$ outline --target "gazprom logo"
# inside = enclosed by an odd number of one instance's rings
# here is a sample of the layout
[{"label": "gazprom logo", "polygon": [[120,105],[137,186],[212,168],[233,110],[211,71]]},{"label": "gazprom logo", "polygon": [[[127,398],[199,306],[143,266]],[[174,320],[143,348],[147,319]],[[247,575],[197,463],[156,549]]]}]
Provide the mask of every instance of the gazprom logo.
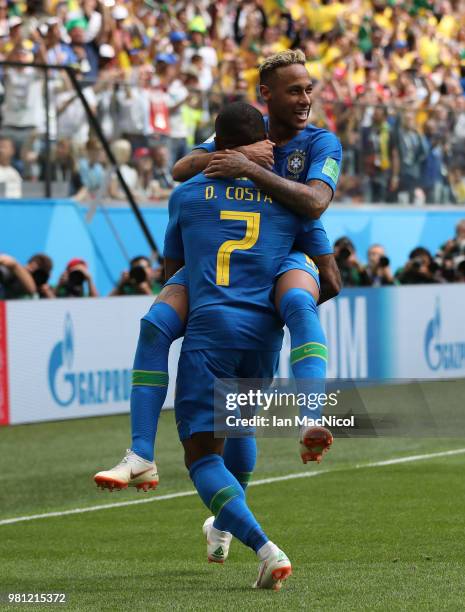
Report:
[{"label": "gazprom logo", "polygon": [[130,369],[98,370],[78,370],[75,366],[75,352],[74,331],[71,316],[67,313],[64,321],[63,338],[53,348],[50,356],[48,368],[48,381],[51,394],[55,402],[62,407],[67,407],[75,403],[81,405],[111,404],[128,400],[130,395],[131,373]]},{"label": "gazprom logo", "polygon": [[435,310],[432,318],[427,324],[424,341],[424,351],[426,361],[430,369],[434,371],[443,370],[458,370],[465,367],[465,341],[453,342],[443,342],[441,336],[441,330],[442,322],[440,302],[437,298],[435,306]]}]

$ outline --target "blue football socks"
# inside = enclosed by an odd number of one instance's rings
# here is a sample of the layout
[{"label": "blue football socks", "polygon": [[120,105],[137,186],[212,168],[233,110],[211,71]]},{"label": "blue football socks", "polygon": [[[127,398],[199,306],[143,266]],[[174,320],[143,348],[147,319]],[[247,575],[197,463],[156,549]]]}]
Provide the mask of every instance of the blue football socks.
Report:
[{"label": "blue football socks", "polygon": [[[327,352],[326,339],[318,317],[317,306],[314,298],[308,291],[298,288],[289,289],[283,296],[279,306],[281,315],[290,332],[291,340],[291,366],[294,377],[298,380],[297,392],[314,393],[324,393],[325,389],[324,380],[326,376]],[[320,419],[322,413],[321,406],[313,410],[306,406],[300,406],[300,417],[306,416],[312,419]]]},{"label": "blue football socks", "polygon": [[182,336],[184,325],[174,309],[169,305],[158,301],[151,308],[148,314],[141,320],[140,333],[133,367],[131,396],[130,401],[132,440],[131,449],[139,456],[149,461],[153,461],[155,440],[160,413],[167,394],[168,382],[168,355],[171,344],[176,339]]},{"label": "blue football socks", "polygon": [[192,464],[190,468],[190,476],[203,502],[215,516],[214,526],[219,530],[229,532],[256,552],[269,541],[252,513],[246,504],[244,491],[240,484],[226,467],[221,456],[215,454],[211,454],[203,457]]},{"label": "blue football socks", "polygon": [[226,468],[233,474],[244,490],[246,489],[251,478],[256,463],[257,453],[257,446],[255,437],[245,437],[241,438],[230,438],[226,439],[224,447],[223,458]]}]

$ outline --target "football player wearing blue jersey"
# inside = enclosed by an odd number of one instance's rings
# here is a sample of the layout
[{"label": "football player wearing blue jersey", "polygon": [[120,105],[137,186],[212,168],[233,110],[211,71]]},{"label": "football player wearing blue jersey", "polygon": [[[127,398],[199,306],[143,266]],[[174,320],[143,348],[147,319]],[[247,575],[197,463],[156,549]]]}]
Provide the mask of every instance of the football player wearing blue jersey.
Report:
[{"label": "football player wearing blue jersey", "polygon": [[[260,565],[256,587],[278,589],[291,572],[289,559],[266,535],[247,506],[242,485],[225,463],[223,456],[224,440],[214,436],[214,383],[219,378],[260,378],[271,382],[277,367],[283,336],[282,321],[273,305],[272,288],[275,279],[287,271],[290,252],[299,233],[311,231],[314,221],[302,222],[301,218],[287,210],[247,179],[211,179],[200,173],[176,189],[170,200],[170,219],[165,239],[165,257],[172,261],[186,262],[182,273],[187,281],[190,302],[189,315],[178,370],[175,410],[177,428],[185,450],[185,462],[199,495],[216,517],[207,532],[209,560],[223,562],[226,556],[227,538],[232,534],[258,554]],[[218,117],[216,142],[220,148],[265,138],[265,126],[261,114],[249,104],[237,103],[228,106]],[[314,265],[308,273],[318,287],[318,275]],[[176,273],[171,282],[178,282]]]},{"label": "football player wearing blue jersey", "polygon": [[[247,158],[247,151],[236,150],[218,151],[213,139],[199,146],[201,153],[194,152],[179,162],[173,171],[177,178],[185,178],[192,172],[204,170],[207,177],[246,177],[290,210],[307,218],[318,219],[330,203],[336,188],[342,156],[341,144],[334,134],[307,123],[311,106],[312,84],[305,66],[305,55],[300,51],[286,51],[267,58],[260,67],[260,90],[270,112],[267,120],[268,144],[275,143],[273,172]],[[312,281],[303,270],[295,269],[279,281],[276,293],[276,305],[291,334],[291,364],[294,375],[300,385],[315,390],[314,380],[324,380],[326,373],[326,344],[318,319]],[[337,293],[341,284],[332,250],[322,254],[314,253],[313,259],[319,268],[321,286],[320,303]],[[301,455],[303,461],[320,460],[332,440],[329,432],[323,428],[309,427],[301,430]]]},{"label": "football player wearing blue jersey", "polygon": [[[245,160],[238,151],[254,162],[246,171],[264,172],[258,178],[264,193],[268,193],[267,182],[271,181],[270,193],[278,188],[279,201],[286,207],[310,218],[316,217],[329,204],[338,179],[334,164],[339,168],[342,150],[337,138],[325,130],[305,129],[311,102],[311,83],[304,66],[305,57],[299,52],[285,52],[267,60],[261,69],[262,91],[269,104],[268,135],[280,145],[274,147],[278,176],[266,170],[273,162],[273,144],[268,140],[238,147],[234,153],[209,153],[203,149],[195,151],[178,163],[174,170],[177,179],[182,179],[202,171],[215,158],[209,171],[228,174],[237,172]],[[132,446],[124,458],[115,468],[96,474],[95,479],[98,485],[112,490],[132,486],[145,489],[157,487],[158,477],[154,460],[154,444],[159,415],[166,396],[168,381],[168,354],[171,343],[183,334],[187,315],[188,301],[185,279],[177,274],[176,283],[164,288],[151,311],[150,325],[143,319],[135,360],[131,401]],[[276,302],[282,316],[291,333],[293,371],[296,378],[324,378],[326,359],[325,339],[318,320],[316,305],[337,294],[340,288],[340,277],[322,224],[318,220],[312,229],[311,241],[295,242],[295,248],[311,256],[320,269],[321,293],[309,270],[311,265],[302,253],[295,253],[286,272],[280,276],[276,286]],[[227,441],[224,459],[246,486],[255,462],[256,452],[251,441]],[[319,460],[332,441],[330,434],[325,431],[313,438],[306,429],[302,436],[302,460]],[[179,266],[179,262],[167,260],[168,279]],[[236,450],[242,444],[241,453]]]}]

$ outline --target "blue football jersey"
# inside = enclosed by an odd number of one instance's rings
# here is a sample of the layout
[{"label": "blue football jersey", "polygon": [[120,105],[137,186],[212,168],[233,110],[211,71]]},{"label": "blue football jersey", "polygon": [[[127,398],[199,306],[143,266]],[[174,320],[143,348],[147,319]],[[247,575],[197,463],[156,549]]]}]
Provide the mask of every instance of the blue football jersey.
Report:
[{"label": "blue football jersey", "polygon": [[273,283],[283,261],[289,254],[296,238],[302,229],[310,231],[313,221],[304,221],[273,200],[250,181],[242,179],[209,179],[200,173],[177,188],[169,200],[170,218],[165,238],[164,256],[176,259],[184,259],[188,278],[190,311],[182,350],[225,348],[257,350],[280,350],[282,342],[282,323],[275,310],[271,297]]},{"label": "blue football jersey", "polygon": [[[306,183],[312,180],[321,180],[330,186],[334,193],[336,189],[342,161],[342,148],[339,140],[332,132],[309,124],[305,129],[283,146],[274,146],[274,164],[273,171],[281,177],[302,183]],[[333,252],[322,223],[319,219],[312,229],[319,228],[319,233],[312,231],[305,242],[307,248],[299,247],[310,256],[328,254]],[[213,137],[196,147],[211,152],[215,151],[215,144]],[[264,117],[267,128],[268,126],[268,118]]]}]

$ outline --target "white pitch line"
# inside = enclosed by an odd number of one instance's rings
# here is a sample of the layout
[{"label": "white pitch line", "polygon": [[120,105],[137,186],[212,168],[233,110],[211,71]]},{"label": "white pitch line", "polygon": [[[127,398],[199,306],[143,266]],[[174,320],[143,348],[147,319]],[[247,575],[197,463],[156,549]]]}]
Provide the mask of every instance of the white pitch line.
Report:
[{"label": "white pitch line", "polygon": [[[317,471],[303,472],[294,473],[281,476],[273,477],[252,481],[248,486],[257,486],[296,479],[313,477],[325,474],[362,469],[388,466],[405,463],[463,454],[465,453],[465,448],[460,448],[447,451],[426,454],[405,456],[396,458],[352,466],[333,469],[325,469]],[[196,495],[196,490],[190,490],[181,492],[174,493],[143,499],[106,504],[68,510],[45,513],[26,516],[16,517],[0,520],[0,526],[41,519],[58,517],[123,507],[141,504],[168,500]]]}]

